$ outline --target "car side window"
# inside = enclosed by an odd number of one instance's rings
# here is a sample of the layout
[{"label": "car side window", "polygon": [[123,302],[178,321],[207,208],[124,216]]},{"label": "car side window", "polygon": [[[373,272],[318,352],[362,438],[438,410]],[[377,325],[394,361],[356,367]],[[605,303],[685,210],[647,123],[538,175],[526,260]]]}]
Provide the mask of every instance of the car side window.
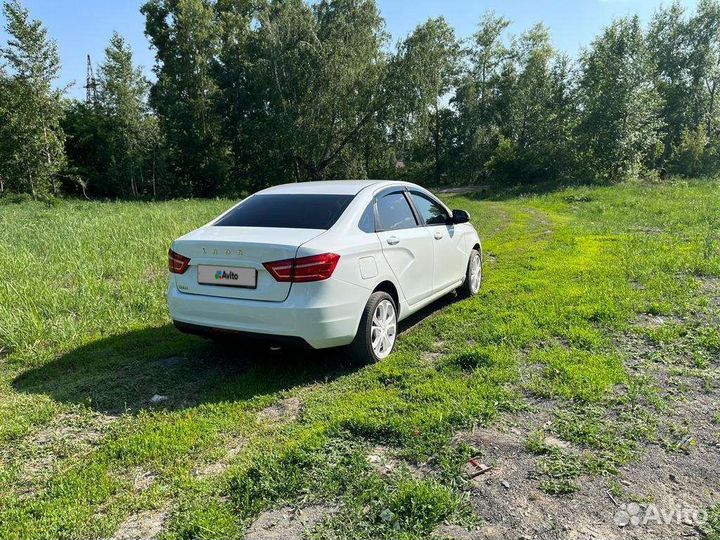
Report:
[{"label": "car side window", "polygon": [[377,201],[377,205],[379,225],[382,230],[396,230],[415,227],[417,223],[411,208],[407,200],[402,192],[393,192],[380,197]]},{"label": "car side window", "polygon": [[416,192],[410,192],[410,195],[417,210],[427,225],[442,225],[447,224],[449,220],[449,216],[445,210],[439,205],[423,194]]},{"label": "car side window", "polygon": [[361,231],[368,233],[373,233],[376,231],[375,220],[374,201],[368,205],[368,206],[364,212],[358,224]]}]

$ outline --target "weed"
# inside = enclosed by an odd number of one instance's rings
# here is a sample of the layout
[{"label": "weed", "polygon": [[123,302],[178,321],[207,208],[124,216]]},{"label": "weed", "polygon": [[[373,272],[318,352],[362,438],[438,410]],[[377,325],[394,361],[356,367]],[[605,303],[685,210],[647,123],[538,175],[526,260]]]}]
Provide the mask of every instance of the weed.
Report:
[{"label": "weed", "polygon": [[703,531],[709,540],[720,540],[720,503],[708,509],[707,520],[703,527]]},{"label": "weed", "polygon": [[661,437],[661,443],[667,451],[689,453],[693,447],[697,444],[696,440],[691,434],[687,425],[676,422],[669,422],[666,427],[667,427],[666,433]]}]

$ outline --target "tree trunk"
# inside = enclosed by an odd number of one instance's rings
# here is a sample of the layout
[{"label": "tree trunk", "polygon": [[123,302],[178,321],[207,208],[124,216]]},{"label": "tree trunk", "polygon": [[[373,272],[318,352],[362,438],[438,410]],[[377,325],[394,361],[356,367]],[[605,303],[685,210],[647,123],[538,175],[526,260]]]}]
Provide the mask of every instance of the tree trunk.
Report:
[{"label": "tree trunk", "polygon": [[343,149],[350,143],[360,130],[363,127],[371,120],[379,108],[377,106],[365,114],[339,143],[331,154],[323,159],[319,164],[315,164],[308,166],[308,170],[313,180],[323,180],[325,170],[334,163],[340,155]]},{"label": "tree trunk", "polygon": [[[48,171],[50,171],[52,162],[50,154],[49,144],[47,132],[47,127],[43,121],[43,131],[45,146],[46,161],[48,166]],[[52,190],[53,195],[57,195],[58,191],[57,186],[57,182],[54,174],[50,173],[50,179]]]},{"label": "tree trunk", "polygon": [[309,164],[307,168],[313,182],[314,181],[320,181],[324,180],[324,172],[329,164],[327,164],[316,165],[314,164],[310,165]]},{"label": "tree trunk", "polygon": [[156,165],[156,146],[153,150],[152,171],[152,180],[153,198],[154,200],[157,196],[156,189],[156,169],[155,171]]},{"label": "tree trunk", "polygon": [[441,176],[440,153],[440,134],[439,111],[436,103],[435,108],[435,120],[433,132],[434,149],[435,171],[435,177],[436,185],[441,185]]},{"label": "tree trunk", "polygon": [[30,175],[28,176],[31,190],[31,194],[33,199],[37,199],[37,194],[32,174],[28,174]]},{"label": "tree trunk", "polygon": [[707,125],[706,131],[708,136],[712,136],[712,123],[714,111],[715,99],[716,89],[716,85],[717,81],[713,80],[712,85],[710,91],[710,98],[708,110]]},{"label": "tree trunk", "polygon": [[365,174],[366,178],[369,178],[370,168],[370,152],[369,143],[366,142],[365,146],[364,144],[365,150],[365,160],[364,158],[365,164]]},{"label": "tree trunk", "polygon": [[300,165],[300,161],[298,157],[294,157],[294,170],[295,182],[298,183],[301,181]]},{"label": "tree trunk", "polygon": [[136,186],[134,173],[131,169],[130,175],[130,179],[131,191],[133,197],[137,197],[137,188]]}]

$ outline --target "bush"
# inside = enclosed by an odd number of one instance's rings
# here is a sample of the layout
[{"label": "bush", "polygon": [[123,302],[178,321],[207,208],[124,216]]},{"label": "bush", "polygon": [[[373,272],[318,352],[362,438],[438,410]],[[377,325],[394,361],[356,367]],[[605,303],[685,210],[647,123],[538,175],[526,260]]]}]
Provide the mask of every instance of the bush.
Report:
[{"label": "bush", "polygon": [[717,169],[717,149],[712,146],[703,126],[701,124],[696,130],[683,130],[680,140],[673,148],[672,155],[668,162],[668,171],[672,174],[688,177],[696,177],[714,173]]},{"label": "bush", "polygon": [[22,204],[32,200],[31,195],[26,193],[17,193],[5,192],[0,198],[0,204]]}]

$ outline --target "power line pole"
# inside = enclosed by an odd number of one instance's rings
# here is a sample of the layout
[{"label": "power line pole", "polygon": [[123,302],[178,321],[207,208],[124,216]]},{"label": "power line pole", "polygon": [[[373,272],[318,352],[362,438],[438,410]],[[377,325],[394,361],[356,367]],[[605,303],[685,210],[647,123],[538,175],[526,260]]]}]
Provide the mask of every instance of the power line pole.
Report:
[{"label": "power line pole", "polygon": [[97,82],[95,78],[91,61],[90,55],[88,53],[87,58],[87,67],[86,84],[84,87],[86,90],[86,103],[95,103],[97,99]]}]

